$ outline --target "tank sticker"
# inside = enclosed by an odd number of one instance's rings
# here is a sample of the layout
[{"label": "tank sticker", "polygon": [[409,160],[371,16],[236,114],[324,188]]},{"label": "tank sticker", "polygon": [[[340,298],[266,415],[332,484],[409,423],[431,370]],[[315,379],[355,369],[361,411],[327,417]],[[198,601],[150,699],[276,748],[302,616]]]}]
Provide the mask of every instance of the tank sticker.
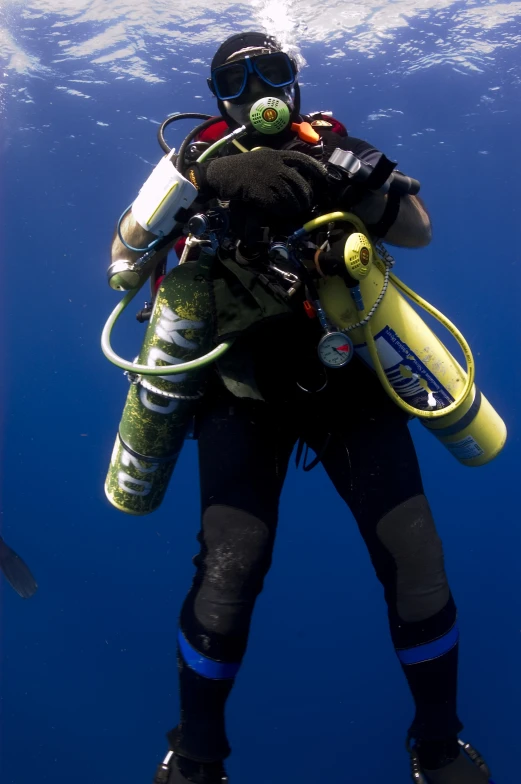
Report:
[{"label": "tank sticker", "polygon": [[126,473],[121,471],[119,471],[117,475],[119,488],[123,491],[131,495],[145,497],[151,492],[153,486],[151,482],[137,479]]},{"label": "tank sticker", "polygon": [[167,306],[164,306],[155,329],[155,333],[166,342],[175,344],[184,349],[197,349],[198,345],[196,341],[188,340],[179,334],[179,330],[194,330],[204,328],[206,322],[200,321],[196,321],[182,318]]},{"label": "tank sticker", "polygon": [[139,473],[148,474],[155,472],[159,466],[159,462],[151,462],[147,465],[146,461],[139,460],[136,456],[131,454],[122,446],[121,460],[121,464],[127,468],[133,466]]},{"label": "tank sticker", "polygon": [[[416,408],[425,410],[447,407],[454,399],[447,390],[428,369],[426,366],[398,336],[387,324],[375,337],[375,341],[381,362],[390,383],[403,400]],[[372,367],[368,348],[366,344],[355,346],[356,352]]]},{"label": "tank sticker", "polygon": [[459,441],[451,443],[444,442],[444,444],[454,457],[459,460],[468,460],[479,457],[484,454],[484,451],[471,435]]},{"label": "tank sticker", "polygon": [[[151,367],[157,367],[160,360],[168,364],[173,365],[180,364],[187,361],[183,359],[168,354],[164,351],[156,346],[152,346],[149,351],[146,364]],[[182,373],[182,374],[159,376],[159,378],[167,381],[171,384],[175,384],[184,383],[188,377],[190,373]]]},{"label": "tank sticker", "polygon": [[164,404],[158,404],[151,402],[149,390],[140,386],[139,391],[139,397],[143,406],[149,410],[158,414],[169,415],[177,409],[180,401],[175,399],[169,400],[167,399]]},{"label": "tank sticker", "polygon": [[[144,497],[150,494],[153,487],[152,481],[137,478],[120,469],[117,474],[118,486],[122,491],[131,495]],[[147,465],[144,461],[139,461],[135,456],[131,454],[120,444],[121,452],[121,456],[120,461],[121,465],[127,468],[133,467],[139,473],[146,475],[156,472],[160,463],[151,463]],[[118,446],[118,440],[115,445]]]}]

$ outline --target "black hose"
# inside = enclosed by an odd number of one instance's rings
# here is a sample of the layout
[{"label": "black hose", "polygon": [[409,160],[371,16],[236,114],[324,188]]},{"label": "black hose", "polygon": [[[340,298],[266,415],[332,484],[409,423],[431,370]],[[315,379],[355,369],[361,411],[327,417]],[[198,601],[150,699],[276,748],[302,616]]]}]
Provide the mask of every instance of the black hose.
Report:
[{"label": "black hose", "polygon": [[191,113],[181,113],[170,116],[163,122],[159,128],[157,136],[158,136],[158,141],[161,147],[166,154],[170,154],[171,150],[164,137],[164,130],[172,123],[181,119],[201,119],[206,120],[211,118],[211,116],[206,114],[190,112]]},{"label": "black hose", "polygon": [[179,150],[176,165],[177,170],[182,174],[184,174],[184,164],[185,154],[189,144],[192,142],[195,137],[211,126],[223,120],[222,116],[216,116],[207,120],[194,128],[184,140]]}]

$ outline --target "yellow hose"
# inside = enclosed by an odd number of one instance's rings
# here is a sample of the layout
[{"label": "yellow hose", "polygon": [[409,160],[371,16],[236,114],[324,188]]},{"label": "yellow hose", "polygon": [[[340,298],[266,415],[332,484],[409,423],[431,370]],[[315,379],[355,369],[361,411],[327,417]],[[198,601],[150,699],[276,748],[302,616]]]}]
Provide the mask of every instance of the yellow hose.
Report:
[{"label": "yellow hose", "polygon": [[234,140],[233,140],[232,144],[237,147],[240,151],[244,153],[248,152],[247,148],[246,148],[236,139]]},{"label": "yellow hose", "polygon": [[[405,402],[392,387],[386,375],[381,363],[369,322],[363,326],[363,332],[376,373],[385,390],[395,403],[404,411],[420,418],[431,420],[447,416],[456,410],[465,401],[471,390],[475,379],[475,362],[469,345],[462,334],[452,322],[438,310],[391,273],[390,278],[394,285],[406,296],[416,304],[435,318],[453,335],[464,355],[467,368],[467,377],[465,385],[459,396],[448,406],[441,409],[429,411],[418,409]],[[362,221],[352,213],[344,212],[334,212],[309,221],[303,226],[304,230],[309,233],[330,222],[343,221],[351,223],[359,232],[365,235],[371,244],[374,257],[383,264],[374,246]]]},{"label": "yellow hose", "polygon": [[341,221],[349,222],[356,227],[359,231],[367,236],[367,230],[361,220],[354,214],[347,212],[336,211],[325,215],[320,216],[306,223],[302,228],[308,233],[310,233],[321,226],[330,222]]}]

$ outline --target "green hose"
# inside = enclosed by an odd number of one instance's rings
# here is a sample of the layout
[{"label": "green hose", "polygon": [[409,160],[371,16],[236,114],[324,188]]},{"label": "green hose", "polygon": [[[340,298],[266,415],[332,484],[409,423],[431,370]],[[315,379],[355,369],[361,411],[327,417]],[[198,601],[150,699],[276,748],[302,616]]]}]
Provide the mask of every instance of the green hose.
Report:
[{"label": "green hose", "polygon": [[193,370],[199,369],[219,359],[231,346],[233,341],[223,342],[210,352],[195,360],[175,365],[167,365],[153,368],[145,365],[141,365],[125,360],[115,353],[111,345],[111,337],[112,331],[117,321],[127,307],[141,289],[147,279],[144,279],[138,288],[127,293],[114,309],[108,319],[103,330],[101,340],[102,351],[108,360],[121,369],[146,376],[155,376],[174,375]]}]

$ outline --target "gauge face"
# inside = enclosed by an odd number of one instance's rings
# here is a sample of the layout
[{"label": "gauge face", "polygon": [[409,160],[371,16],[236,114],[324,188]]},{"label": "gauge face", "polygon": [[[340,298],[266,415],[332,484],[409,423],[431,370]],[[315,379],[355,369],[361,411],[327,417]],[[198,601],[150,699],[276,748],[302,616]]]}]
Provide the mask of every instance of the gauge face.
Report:
[{"label": "gauge face", "polygon": [[353,355],[353,344],[350,338],[341,332],[331,332],[324,335],[321,339],[318,346],[318,351],[319,357],[323,364],[332,368],[337,368],[345,366],[351,359]]}]

